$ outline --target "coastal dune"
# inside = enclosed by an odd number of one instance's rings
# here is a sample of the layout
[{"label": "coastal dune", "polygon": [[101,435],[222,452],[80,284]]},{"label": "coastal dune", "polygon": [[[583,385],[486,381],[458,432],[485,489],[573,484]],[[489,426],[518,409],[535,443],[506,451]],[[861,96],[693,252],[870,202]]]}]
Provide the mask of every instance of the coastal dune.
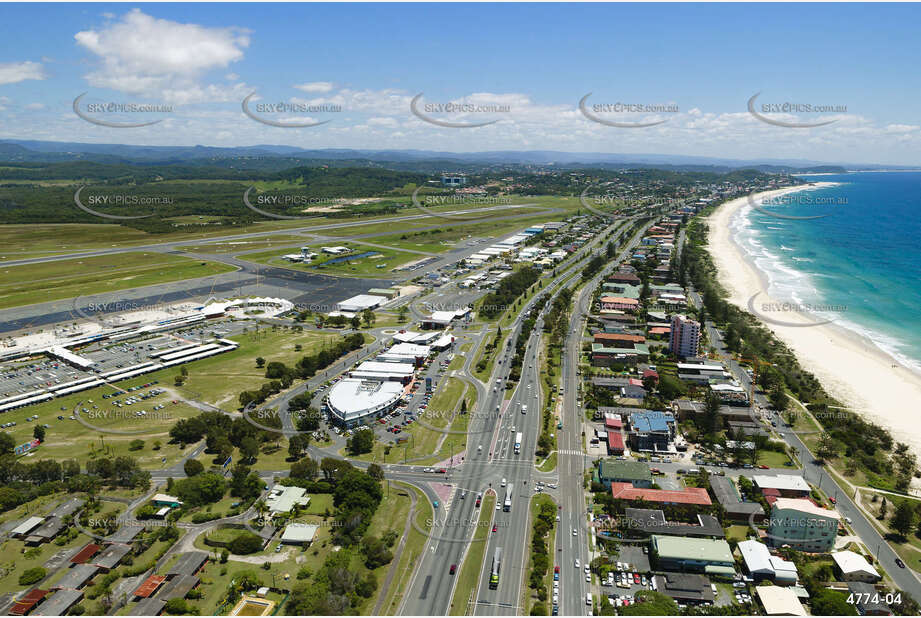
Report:
[{"label": "coastal dune", "polygon": [[[779,303],[768,292],[768,280],[733,237],[730,224],[740,211],[748,206],[750,197],[746,196],[721,205],[707,219],[709,227],[708,249],[718,270],[718,281],[729,293],[728,301],[749,312],[749,301],[757,293],[754,305],[757,311],[770,317],[771,321],[761,320],[781,340],[793,350],[803,367],[815,374],[827,391],[842,403],[869,420],[888,429],[896,441],[907,443],[921,460],[921,426],[918,410],[921,399],[921,377],[875,345],[871,340],[833,323],[814,325],[823,318],[792,310],[761,312],[759,308]],[[754,196],[755,201],[832,183],[816,183],[808,186],[763,192]],[[771,322],[784,322],[792,325],[775,324]],[[810,324],[805,327],[792,324]]]}]

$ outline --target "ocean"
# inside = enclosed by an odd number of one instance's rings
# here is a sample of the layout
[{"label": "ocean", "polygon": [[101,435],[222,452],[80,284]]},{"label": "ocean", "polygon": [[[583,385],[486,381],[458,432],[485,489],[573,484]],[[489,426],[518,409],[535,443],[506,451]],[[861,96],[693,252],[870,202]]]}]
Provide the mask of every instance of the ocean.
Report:
[{"label": "ocean", "polygon": [[[730,223],[732,237],[769,281],[769,295],[777,300],[789,302],[822,320],[828,320],[863,336],[913,370],[921,372],[921,172],[854,172],[803,176],[808,181],[839,183],[831,187],[796,192],[776,199],[758,208],[747,205],[738,211]],[[794,219],[775,217],[773,213],[785,216],[822,218]]]}]

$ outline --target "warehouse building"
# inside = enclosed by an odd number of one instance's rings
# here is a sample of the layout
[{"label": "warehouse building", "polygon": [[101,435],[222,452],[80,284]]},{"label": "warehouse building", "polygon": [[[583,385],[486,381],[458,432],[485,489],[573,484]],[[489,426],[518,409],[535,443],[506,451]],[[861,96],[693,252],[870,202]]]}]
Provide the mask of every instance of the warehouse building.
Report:
[{"label": "warehouse building", "polygon": [[336,309],[343,312],[358,313],[368,309],[373,309],[378,307],[383,303],[387,301],[387,297],[383,296],[365,294],[361,294],[349,298],[337,303]]},{"label": "warehouse building", "polygon": [[735,575],[735,562],[729,545],[725,540],[717,539],[697,539],[658,535],[653,535],[651,539],[651,554],[657,558],[657,569],[684,572],[702,572],[709,575],[726,576],[731,577]]}]

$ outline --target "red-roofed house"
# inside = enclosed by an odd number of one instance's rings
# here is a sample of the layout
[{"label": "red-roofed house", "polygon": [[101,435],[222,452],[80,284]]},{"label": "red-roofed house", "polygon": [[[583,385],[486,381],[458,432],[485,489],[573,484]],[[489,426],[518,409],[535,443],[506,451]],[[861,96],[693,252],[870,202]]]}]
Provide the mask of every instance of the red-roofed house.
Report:
[{"label": "red-roofed house", "polygon": [[628,272],[619,271],[608,276],[607,280],[616,283],[625,283],[633,285],[637,285],[642,283],[641,279],[636,274]]},{"label": "red-roofed house", "polygon": [[593,342],[602,344],[608,347],[615,347],[619,348],[634,349],[636,343],[642,344],[645,343],[645,336],[639,335],[616,333],[596,333],[593,338]]},{"label": "red-roofed house", "polygon": [[602,310],[611,310],[636,311],[639,307],[639,301],[635,299],[621,297],[607,296],[602,296],[600,300]]},{"label": "red-roofed house", "polygon": [[666,337],[670,336],[671,331],[670,327],[653,327],[648,330],[649,336],[657,336]]},{"label": "red-roofed house", "polygon": [[613,499],[633,501],[642,500],[649,502],[668,504],[680,504],[711,505],[711,501],[706,489],[700,488],[687,488],[680,490],[670,490],[635,488],[632,484],[621,482],[611,482],[611,491]]},{"label": "red-roofed house", "polygon": [[25,615],[48,594],[48,590],[34,588],[21,598],[22,599],[17,600],[9,611],[11,615]]},{"label": "red-roofed house", "polygon": [[623,428],[623,423],[622,419],[613,417],[605,417],[605,428],[613,430],[619,430]]},{"label": "red-roofed house", "polygon": [[102,547],[96,544],[89,543],[76,553],[70,560],[71,563],[78,564],[83,564],[98,553]]},{"label": "red-roofed house", "polygon": [[625,445],[622,433],[618,431],[607,431],[608,451],[610,455],[622,455],[625,450]]},{"label": "red-roofed house", "polygon": [[134,595],[135,597],[144,598],[150,597],[165,580],[165,576],[155,575],[151,575],[135,590]]}]

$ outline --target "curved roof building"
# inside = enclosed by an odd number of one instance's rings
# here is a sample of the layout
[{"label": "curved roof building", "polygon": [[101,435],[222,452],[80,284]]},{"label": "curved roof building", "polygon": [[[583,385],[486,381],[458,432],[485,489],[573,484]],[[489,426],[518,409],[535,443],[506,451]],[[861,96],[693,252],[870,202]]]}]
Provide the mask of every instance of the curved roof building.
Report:
[{"label": "curved roof building", "polygon": [[400,400],[404,392],[404,387],[397,381],[373,381],[354,378],[346,378],[338,382],[330,389],[327,400],[330,411],[335,420],[348,426],[354,425],[369,417],[377,417],[391,410]]}]

